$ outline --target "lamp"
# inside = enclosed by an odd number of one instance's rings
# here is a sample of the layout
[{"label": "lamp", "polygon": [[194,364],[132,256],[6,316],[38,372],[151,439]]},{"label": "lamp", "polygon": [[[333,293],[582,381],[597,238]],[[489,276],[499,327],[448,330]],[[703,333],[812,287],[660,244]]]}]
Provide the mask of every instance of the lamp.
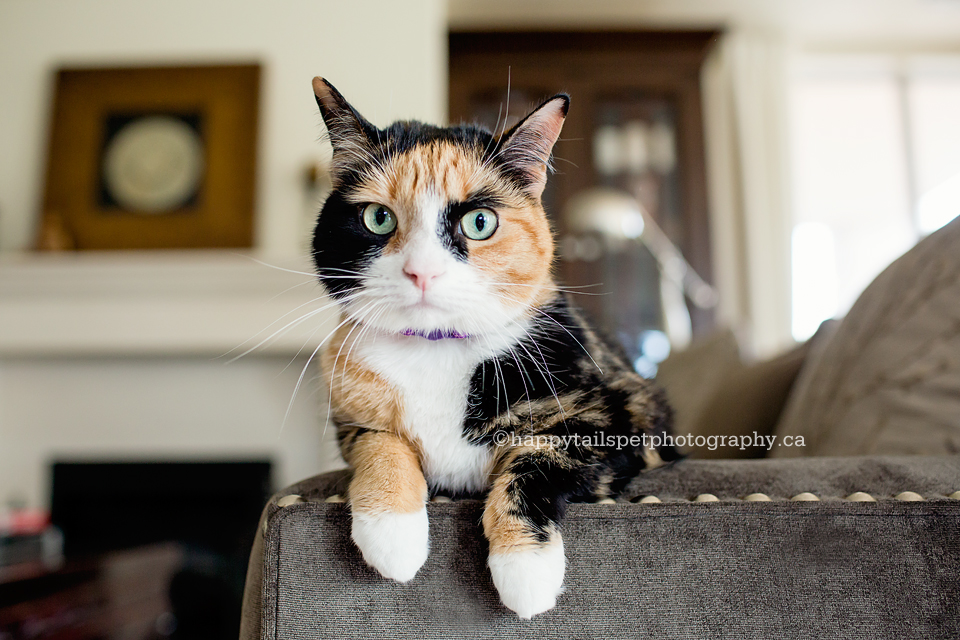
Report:
[{"label": "lamp", "polygon": [[561,253],[565,260],[596,261],[606,252],[618,254],[638,242],[648,249],[658,264],[661,283],[660,289],[664,326],[671,343],[676,347],[683,347],[690,343],[692,332],[689,312],[684,301],[685,296],[695,307],[707,309],[715,307],[719,298],[717,290],[701,278],[636,197],[625,191],[608,187],[591,187],[576,194],[568,200],[563,212],[567,234],[561,241]]}]

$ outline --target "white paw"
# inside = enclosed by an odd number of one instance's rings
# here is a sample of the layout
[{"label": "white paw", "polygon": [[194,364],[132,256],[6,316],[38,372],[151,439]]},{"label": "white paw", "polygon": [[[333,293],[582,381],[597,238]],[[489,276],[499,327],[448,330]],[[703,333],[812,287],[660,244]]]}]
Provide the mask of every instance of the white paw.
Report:
[{"label": "white paw", "polygon": [[387,512],[375,515],[354,512],[352,522],[352,538],[360,550],[365,561],[380,572],[385,577],[401,582],[407,582],[413,578],[427,559],[429,546],[427,509],[423,509],[413,513],[399,513]]},{"label": "white paw", "polygon": [[565,569],[565,558],[562,540],[557,535],[547,545],[514,552],[491,554],[488,561],[494,583],[505,606],[517,613],[520,618],[527,619],[554,607],[561,592]]}]

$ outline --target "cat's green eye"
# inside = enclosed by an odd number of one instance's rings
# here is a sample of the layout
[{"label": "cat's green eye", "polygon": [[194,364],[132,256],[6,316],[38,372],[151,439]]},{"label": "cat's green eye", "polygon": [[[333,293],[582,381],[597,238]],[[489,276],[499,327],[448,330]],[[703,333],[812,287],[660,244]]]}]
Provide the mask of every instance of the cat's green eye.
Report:
[{"label": "cat's green eye", "polygon": [[394,214],[388,209],[382,205],[373,203],[366,206],[363,211],[362,217],[364,226],[373,233],[379,235],[386,235],[391,233],[397,228],[397,220]]},{"label": "cat's green eye", "polygon": [[492,211],[488,209],[476,209],[471,211],[462,217],[460,223],[460,230],[463,235],[473,240],[485,240],[491,237],[498,228],[498,216]]}]

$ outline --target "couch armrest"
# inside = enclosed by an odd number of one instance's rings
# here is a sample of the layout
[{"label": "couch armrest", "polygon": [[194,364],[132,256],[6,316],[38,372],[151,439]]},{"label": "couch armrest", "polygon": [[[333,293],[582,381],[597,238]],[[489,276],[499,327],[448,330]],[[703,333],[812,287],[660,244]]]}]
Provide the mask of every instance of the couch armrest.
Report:
[{"label": "couch armrest", "polygon": [[[250,564],[240,639],[356,638],[371,637],[411,638],[732,637],[757,639],[812,637],[901,638],[960,638],[960,500],[948,497],[960,488],[960,457],[916,458],[821,458],[790,460],[690,461],[644,474],[632,483],[619,504],[571,504],[563,528],[568,560],[566,590],[555,609],[523,622],[500,604],[486,568],[486,547],[479,526],[483,503],[473,500],[430,504],[431,556],[414,580],[404,585],[385,580],[365,566],[351,540],[348,506],[323,500],[344,491],[349,475],[342,471],[309,479],[279,493],[266,507]],[[852,502],[843,498],[856,491],[870,494],[877,502]],[[797,502],[789,499],[803,491],[818,495],[819,502]],[[912,502],[895,499],[903,491],[914,491],[926,499]],[[693,502],[694,497],[709,492],[718,502]],[[754,493],[764,493],[771,501],[743,500]],[[653,494],[661,503],[638,502]]]}]

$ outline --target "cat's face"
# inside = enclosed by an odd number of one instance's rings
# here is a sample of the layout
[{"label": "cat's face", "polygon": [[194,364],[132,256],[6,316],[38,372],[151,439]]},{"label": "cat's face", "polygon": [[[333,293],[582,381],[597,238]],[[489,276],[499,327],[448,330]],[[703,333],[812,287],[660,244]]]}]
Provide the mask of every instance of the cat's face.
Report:
[{"label": "cat's face", "polygon": [[325,80],[315,79],[314,90],[334,148],[333,169],[334,188],[319,216],[314,235],[314,258],[320,279],[345,312],[364,325],[392,333],[455,337],[495,333],[533,312],[531,308],[549,297],[553,289],[550,269],[554,250],[551,232],[540,201],[551,151],[569,104],[565,95],[550,99],[499,140],[479,127],[440,128],[413,122],[401,122],[381,131],[366,121]]}]

